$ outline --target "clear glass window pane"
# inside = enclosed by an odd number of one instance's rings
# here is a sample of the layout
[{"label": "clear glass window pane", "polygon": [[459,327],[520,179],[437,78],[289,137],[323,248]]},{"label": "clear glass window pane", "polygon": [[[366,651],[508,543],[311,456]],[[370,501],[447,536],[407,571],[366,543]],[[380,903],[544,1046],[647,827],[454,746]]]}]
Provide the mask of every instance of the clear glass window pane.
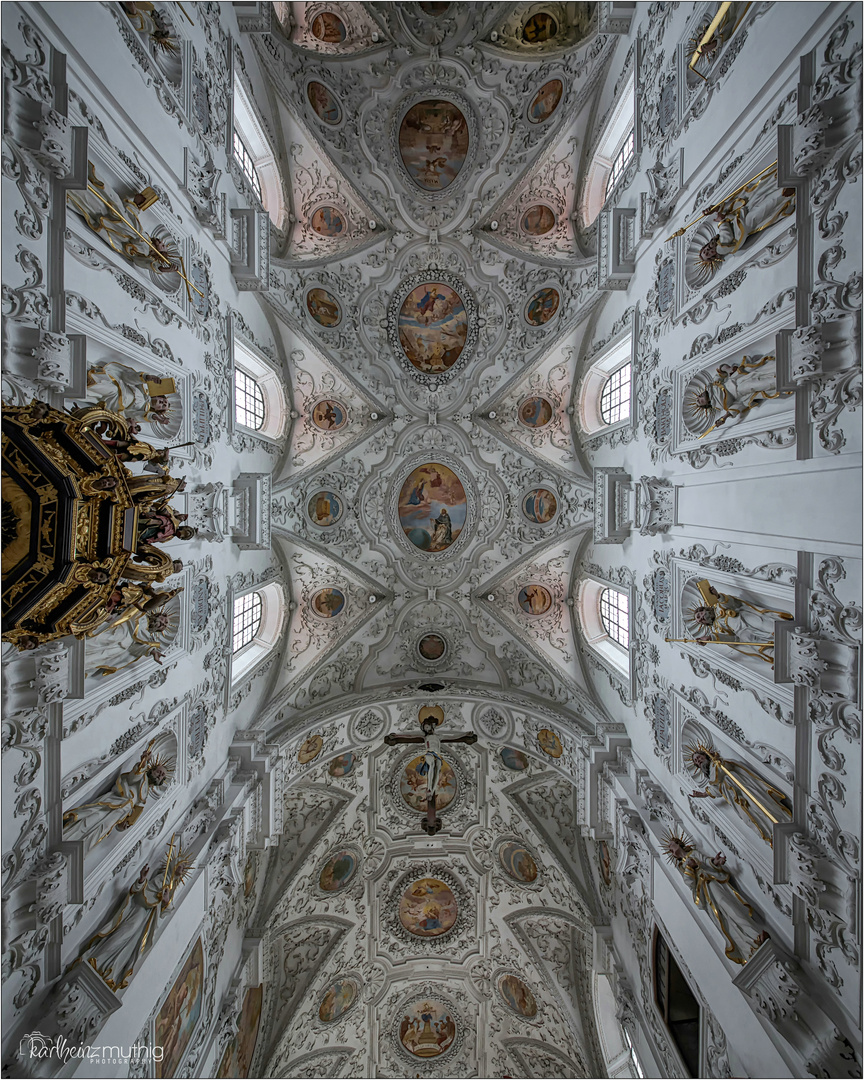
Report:
[{"label": "clear glass window pane", "polygon": [[237,423],[255,430],[262,428],[265,418],[265,404],[263,394],[256,381],[239,368],[235,368],[235,419]]},{"label": "clear glass window pane", "polygon": [[605,192],[607,198],[622,175],[634,153],[635,143],[635,131],[631,129],[620,149],[614,158],[607,181]]},{"label": "clear glass window pane", "polygon": [[614,641],[625,649],[629,648],[629,598],[627,594],[611,588],[605,588],[601,594],[600,601],[600,609],[601,619],[605,630]]},{"label": "clear glass window pane", "polygon": [[254,638],[260,626],[262,615],[262,601],[258,592],[246,594],[235,599],[233,617],[233,652],[236,653],[250,643]]},{"label": "clear glass window pane", "polygon": [[236,127],[233,134],[234,155],[240,165],[243,172],[250,183],[259,201],[263,201],[260,183],[254,163]]},{"label": "clear glass window pane", "polygon": [[631,364],[627,363],[611,374],[603,388],[600,398],[600,411],[602,420],[607,424],[613,424],[628,419],[630,415],[631,385]]}]

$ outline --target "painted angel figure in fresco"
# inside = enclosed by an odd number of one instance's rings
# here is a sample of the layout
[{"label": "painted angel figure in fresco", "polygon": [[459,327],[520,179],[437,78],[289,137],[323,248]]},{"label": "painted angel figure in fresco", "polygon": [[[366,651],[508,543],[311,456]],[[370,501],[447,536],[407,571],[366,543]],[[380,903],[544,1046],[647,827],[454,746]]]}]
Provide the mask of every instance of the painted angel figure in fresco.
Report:
[{"label": "painted angel figure in fresco", "polygon": [[774,624],[778,619],[793,620],[793,614],[777,610],[760,608],[742,598],[719,592],[704,578],[696,583],[702,602],[693,609],[691,618],[701,632],[693,639],[702,646],[711,641],[725,643],[743,655],[752,656],[773,664],[774,634]]},{"label": "painted angel figure in fresco", "polygon": [[425,757],[423,765],[418,766],[418,772],[425,772],[426,784],[427,817],[422,824],[423,829],[431,836],[441,829],[441,819],[436,816],[436,801],[440,783],[443,760],[441,753],[442,742],[453,743],[459,742],[469,744],[477,743],[477,736],[475,732],[443,739],[436,734],[437,724],[433,718],[428,717],[423,720],[421,725],[423,736],[412,736],[389,734],[385,737],[385,744],[392,746],[404,743],[412,744],[423,743],[425,747]]},{"label": "painted angel figure in fresco", "polygon": [[108,837],[115,828],[122,831],[133,825],[144,809],[150,791],[165,786],[173,771],[173,762],[152,755],[153,739],[143,752],[139,760],[130,770],[119,774],[111,790],[94,801],[73,808],[63,813],[63,841],[82,841],[85,855]]},{"label": "painted angel figure in fresco", "polygon": [[160,240],[145,233],[139,221],[139,210],[148,201],[142,192],[124,199],[106,182],[98,179],[93,162],[88,162],[88,185],[86,191],[68,191],[67,198],[68,205],[80,215],[91,230],[101,235],[111,248],[142,269],[163,273],[178,272],[182,269]]},{"label": "painted angel figure in fresco", "polygon": [[790,396],[794,391],[778,391],[775,357],[770,355],[761,357],[742,357],[738,364],[720,364],[712,382],[694,395],[690,407],[695,413],[704,415],[708,419],[717,416],[712,425],[704,434],[728,423],[733,425],[747,419],[751,411],[766,401]]},{"label": "painted angel figure in fresco", "polygon": [[687,837],[670,834],[665,838],[664,847],[670,862],[681,874],[691,891],[693,903],[708,914],[726,940],[725,955],[736,964],[743,965],[769,936],[755,920],[753,908],[735,888],[730,873],[725,868],[726,858],[720,851],[713,857],[704,856]]},{"label": "painted angel figure in fresco", "polygon": [[779,822],[792,822],[793,812],[789,798],[772,783],[735,758],[724,759],[711,745],[700,743],[685,747],[684,759],[693,772],[696,779],[705,785],[704,789],[691,792],[693,798],[719,798],[732,808],[748,827],[755,830],[768,845],[773,847],[773,826]]},{"label": "painted angel figure in fresco", "polygon": [[145,865],[119,906],[109,924],[91,938],[83,950],[77,962],[88,963],[113,991],[126,988],[145,954],[151,948],[159,930],[159,922],[169,909],[177,889],[185,880],[193,868],[190,859],[172,837],[166,860],[153,877],[149,877],[149,865]]}]

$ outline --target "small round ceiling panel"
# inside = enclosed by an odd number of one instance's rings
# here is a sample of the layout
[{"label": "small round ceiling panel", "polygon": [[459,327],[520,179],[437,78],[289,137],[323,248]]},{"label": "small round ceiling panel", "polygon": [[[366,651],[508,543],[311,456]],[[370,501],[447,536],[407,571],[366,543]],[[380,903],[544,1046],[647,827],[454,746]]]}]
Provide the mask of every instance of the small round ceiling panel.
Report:
[{"label": "small round ceiling panel", "polygon": [[448,932],[455,924],[458,912],[456,899],[448,885],[440,880],[426,877],[413,882],[404,892],[399,905],[399,918],[404,928],[412,935],[425,938],[438,937]]}]

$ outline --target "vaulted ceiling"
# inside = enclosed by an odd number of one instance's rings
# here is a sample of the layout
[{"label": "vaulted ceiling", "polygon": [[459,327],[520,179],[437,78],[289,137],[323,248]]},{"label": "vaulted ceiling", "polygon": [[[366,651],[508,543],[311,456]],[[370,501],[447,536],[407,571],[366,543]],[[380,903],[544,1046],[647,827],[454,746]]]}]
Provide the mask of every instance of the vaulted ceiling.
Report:
[{"label": "vaulted ceiling", "polygon": [[[291,470],[273,489],[273,539],[290,582],[292,609],[285,659],[272,691],[277,724],[267,735],[284,746],[285,840],[267,864],[254,921],[265,935],[265,1004],[255,1066],[269,1075],[354,1075],[373,1065],[383,1075],[472,1074],[595,1075],[602,1066],[589,989],[593,890],[575,812],[576,745],[603,715],[581,663],[574,627],[574,574],[592,532],[593,490],[573,422],[572,393],[587,316],[604,297],[596,288],[596,258],[576,222],[586,143],[617,39],[598,32],[596,8],[583,4],[333,4],[277,4],[282,24],[255,39],[279,128],[269,133],[282,159],[287,212],[266,298],[285,326],[293,411]],[[386,731],[418,734],[417,709],[434,699],[445,711],[442,734],[477,729],[481,744],[447,751],[457,793],[438,837],[426,838],[401,792],[414,751],[383,746]],[[399,922],[400,898],[420,880],[446,884],[459,915],[447,932],[418,935]],[[456,1023],[456,1032],[424,1057],[407,1049],[399,1027],[423,1002]],[[541,869],[534,881],[518,881],[505,870],[508,842],[525,846]],[[508,1005],[500,983],[510,975],[529,986],[538,1010],[530,1017]],[[499,749],[509,741],[538,748],[522,773],[508,768]],[[559,758],[544,755],[537,733],[546,726],[560,732]],[[323,886],[333,858],[350,876],[335,892]],[[348,775],[332,770],[333,754],[354,755]],[[335,994],[346,1012],[327,1021]]]}]

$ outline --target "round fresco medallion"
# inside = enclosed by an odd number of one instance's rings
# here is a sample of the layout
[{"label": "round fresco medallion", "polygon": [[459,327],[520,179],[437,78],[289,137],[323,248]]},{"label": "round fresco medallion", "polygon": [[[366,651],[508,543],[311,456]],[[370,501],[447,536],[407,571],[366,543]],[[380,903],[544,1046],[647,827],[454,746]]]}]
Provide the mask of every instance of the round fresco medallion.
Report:
[{"label": "round fresco medallion", "polygon": [[341,590],[331,587],[327,587],[316,592],[311,599],[311,606],[316,615],[322,618],[334,618],[340,615],[345,605],[345,597]]},{"label": "round fresco medallion", "polygon": [[469,132],[465,116],[455,104],[448,100],[430,99],[419,102],[411,107],[402,119],[398,137],[399,149],[402,161],[413,181],[424,191],[438,191],[447,188],[455,179],[465,165],[469,144]]},{"label": "round fresco medallion", "polygon": [[540,396],[534,396],[523,401],[518,410],[518,419],[525,426],[531,428],[540,428],[549,423],[553,415],[553,406],[547,398]]},{"label": "round fresco medallion", "polygon": [[350,752],[346,752],[332,759],[329,764],[328,769],[330,775],[336,778],[344,777],[351,773],[356,763],[356,759],[354,754]]},{"label": "round fresco medallion", "polygon": [[320,82],[312,81],[307,85],[307,96],[312,109],[323,122],[331,126],[338,125],[342,118],[341,106],[330,90]]},{"label": "round fresco medallion", "polygon": [[543,85],[538,91],[528,108],[528,120],[534,124],[542,124],[550,117],[557,107],[563,94],[563,82],[558,79],[553,79]]},{"label": "round fresco medallion", "polygon": [[348,420],[347,410],[343,404],[333,399],[326,399],[316,403],[312,411],[312,420],[316,427],[326,432],[331,432],[339,430],[344,427]]},{"label": "round fresco medallion", "polygon": [[439,634],[427,634],[419,640],[417,648],[421,658],[428,662],[434,662],[440,660],[445,654],[447,647],[445,640]]},{"label": "round fresco medallion", "polygon": [[449,0],[418,0],[418,7],[426,14],[433,17],[437,17],[447,11],[450,6]]},{"label": "round fresco medallion", "polygon": [[404,481],[398,500],[398,513],[401,526],[407,538],[415,547],[428,552],[443,552],[457,539],[465,523],[467,514],[467,497],[462,483],[453,471],[441,464],[429,463],[415,468]]},{"label": "round fresco medallion", "polygon": [[345,26],[341,19],[334,12],[324,11],[317,15],[312,23],[311,30],[314,37],[323,42],[338,44],[345,40],[347,33]]},{"label": "round fresco medallion", "polygon": [[308,514],[312,522],[320,527],[329,527],[336,523],[342,515],[343,506],[340,498],[332,492],[322,490],[312,495],[308,504]]},{"label": "round fresco medallion", "polygon": [[556,220],[554,212],[544,204],[537,204],[530,207],[523,215],[521,221],[522,230],[529,236],[539,237],[546,234],[554,227]]},{"label": "round fresco medallion", "polygon": [[531,297],[526,308],[525,317],[527,322],[533,326],[542,326],[552,318],[558,310],[560,299],[560,295],[556,289],[550,287],[539,290]]},{"label": "round fresco medallion", "polygon": [[307,310],[314,320],[326,328],[334,327],[341,321],[341,308],[335,297],[325,289],[317,287],[309,290],[306,297]]},{"label": "round fresco medallion", "polygon": [[353,980],[347,979],[339,979],[330,985],[321,1000],[318,1011],[319,1019],[324,1023],[331,1023],[340,1018],[348,1011],[357,999],[359,990]]},{"label": "round fresco medallion", "polygon": [[504,765],[509,769],[513,771],[522,771],[528,768],[529,764],[529,759],[524,753],[516,749],[508,747],[503,747],[500,752],[501,759]]},{"label": "round fresco medallion", "polygon": [[298,751],[297,755],[298,761],[302,764],[308,763],[315,759],[320,753],[323,747],[323,739],[321,735],[314,735],[305,740]]},{"label": "round fresco medallion", "polygon": [[448,1009],[443,1003],[432,998],[423,998],[407,1006],[400,1024],[399,1035],[402,1045],[412,1054],[420,1058],[432,1058],[445,1053],[453,1044],[456,1034],[456,1024]]},{"label": "round fresco medallion", "polygon": [[329,205],[319,207],[314,212],[311,219],[311,228],[320,235],[327,237],[336,237],[342,234],[345,228],[345,220],[340,212],[335,208]]},{"label": "round fresco medallion", "polygon": [[538,616],[543,614],[551,608],[552,600],[551,594],[545,587],[534,584],[529,584],[520,590],[518,597],[518,603],[522,611],[529,615]]},{"label": "round fresco medallion", "polygon": [[[420,755],[411,760],[404,769],[400,781],[400,792],[406,804],[413,810],[425,814],[427,809],[426,788],[426,764],[424,755]],[[442,765],[436,797],[436,812],[440,812],[449,806],[457,792],[457,783],[455,775],[450,765],[445,760]]]},{"label": "round fresco medallion", "polygon": [[439,374],[451,368],[462,352],[468,336],[468,318],[463,301],[455,291],[444,283],[422,283],[410,292],[402,304],[398,318],[399,343],[410,363],[422,373]]},{"label": "round fresco medallion", "polygon": [[530,852],[521,843],[514,841],[508,841],[499,848],[499,859],[504,870],[514,880],[525,883],[533,883],[536,879],[539,872],[536,863]]},{"label": "round fresco medallion", "polygon": [[514,975],[506,975],[499,980],[499,991],[504,1001],[514,1012],[527,1018],[534,1018],[537,1014],[537,1004],[533,994],[526,984],[520,979]]},{"label": "round fresco medallion", "polygon": [[432,719],[436,725],[440,725],[444,720],[444,716],[443,709],[438,706],[422,706],[418,713],[418,723],[421,728],[426,719]]},{"label": "round fresco medallion", "polygon": [[557,512],[557,499],[553,492],[544,488],[531,490],[524,498],[522,504],[523,513],[528,520],[540,525],[548,524],[555,516]]},{"label": "round fresco medallion", "polygon": [[541,729],[537,735],[537,741],[541,749],[549,756],[555,758],[560,758],[563,753],[563,747],[560,739],[555,732],[548,729]]},{"label": "round fresco medallion", "polygon": [[537,44],[549,41],[558,34],[558,22],[549,12],[541,11],[532,15],[523,26],[522,35],[524,41],[530,44]]},{"label": "round fresco medallion", "polygon": [[326,862],[319,875],[319,887],[326,892],[333,892],[343,890],[349,883],[357,870],[357,859],[354,853],[344,850],[334,855]]},{"label": "round fresco medallion", "polygon": [[449,886],[440,880],[432,878],[422,878],[411,884],[404,892],[399,905],[399,918],[404,928],[414,936],[428,938],[441,936],[452,928],[457,918],[457,905],[456,900]]}]

